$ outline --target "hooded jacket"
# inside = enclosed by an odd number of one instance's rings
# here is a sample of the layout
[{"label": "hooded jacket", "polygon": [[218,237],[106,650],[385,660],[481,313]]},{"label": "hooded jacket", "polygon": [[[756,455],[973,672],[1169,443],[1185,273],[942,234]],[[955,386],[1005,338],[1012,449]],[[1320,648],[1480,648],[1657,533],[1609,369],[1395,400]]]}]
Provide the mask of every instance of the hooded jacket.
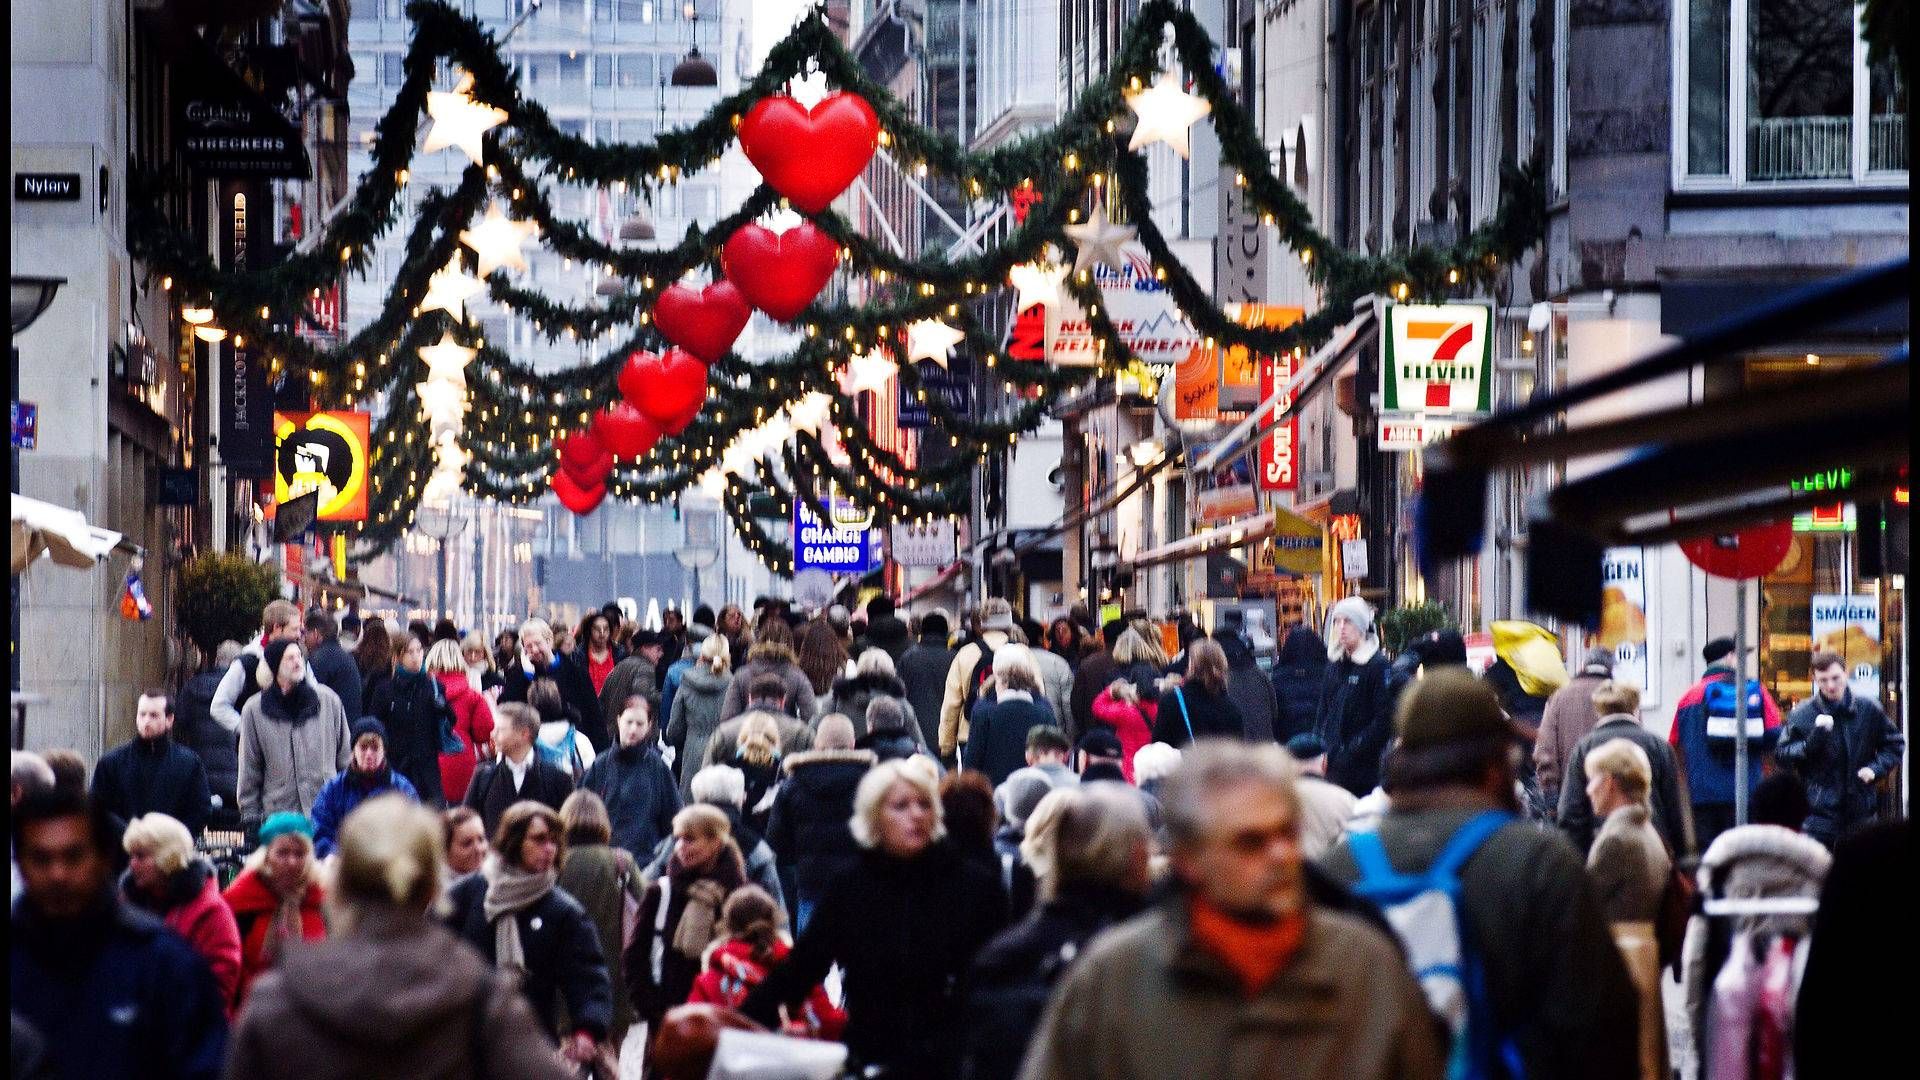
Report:
[{"label": "hooded jacket", "polygon": [[[769,970],[783,962],[791,951],[786,942],[775,939],[766,965],[755,959],[752,943],[742,940],[730,939],[709,950],[704,971],[696,979],[688,1001],[737,1009],[751,990],[764,980]],[[832,1003],[823,986],[815,986],[795,1018],[805,1025],[811,1038],[838,1041],[844,1029],[846,1018],[844,1011]]]},{"label": "hooded jacket", "polygon": [[[1874,700],[1857,697],[1849,687],[1838,704],[1825,701],[1817,692],[1794,709],[1786,721],[1775,755],[1779,763],[1797,771],[1806,784],[1809,814],[1803,827],[1808,834],[1831,846],[1842,836],[1874,817],[1877,809],[1874,787],[1857,776],[1861,768],[1871,769],[1877,781],[1898,768],[1906,740]],[[1835,721],[1829,730],[1817,726],[1818,716],[1831,715]]]},{"label": "hooded jacket", "polygon": [[303,682],[295,685],[292,694],[283,695],[275,683],[249,699],[241,714],[238,780],[240,809],[243,820],[258,823],[274,812],[288,810],[310,815],[325,782],[346,768],[351,759],[350,727],[337,698],[328,688]]},{"label": "hooded jacket", "polygon": [[[1388,664],[1380,649],[1371,611],[1363,601],[1351,597],[1336,604],[1328,614],[1326,635],[1328,662],[1324,670],[1316,712],[1315,732],[1328,748],[1327,777],[1360,797],[1370,793],[1379,783],[1381,758],[1392,735],[1391,697],[1387,684]],[[1333,628],[1335,619],[1351,618],[1362,631],[1362,641],[1350,656],[1343,652]]]},{"label": "hooded jacket", "polygon": [[938,744],[941,705],[945,689],[945,681],[954,659],[955,650],[949,648],[944,635],[923,635],[896,659],[896,672],[906,688],[906,698],[918,719],[924,743],[930,747]]},{"label": "hooded jacket", "polygon": [[902,704],[909,723],[916,729],[920,728],[919,719],[908,696],[906,684],[896,676],[858,673],[838,676],[833,680],[829,693],[818,701],[817,714],[819,718],[837,712],[845,715],[852,721],[856,738],[867,731],[867,707],[877,696],[893,697]]},{"label": "hooded jacket", "polygon": [[1328,661],[1326,643],[1311,627],[1301,623],[1289,630],[1280,646],[1270,678],[1276,699],[1274,739],[1283,745],[1295,735],[1314,732],[1319,698]]},{"label": "hooded jacket", "polygon": [[1133,760],[1138,750],[1152,741],[1152,727],[1143,708],[1117,699],[1109,690],[1103,690],[1093,701],[1092,712],[1094,721],[1113,730],[1120,741],[1122,749],[1121,767],[1128,783],[1134,783]]},{"label": "hooded jacket", "polygon": [[749,691],[754,680],[764,674],[778,675],[787,689],[786,710],[789,715],[808,721],[817,714],[816,699],[811,682],[797,664],[793,650],[781,642],[756,642],[748,651],[746,663],[736,668],[721,709],[720,719],[724,722],[747,710]]},{"label": "hooded jacket", "polygon": [[796,893],[811,899],[821,897],[839,875],[858,860],[860,850],[850,829],[855,792],[862,777],[877,759],[873,752],[864,750],[809,750],[785,759],[782,768],[787,776],[774,801],[765,838],[781,863],[792,867]]},{"label": "hooded jacket", "polygon": [[443,719],[459,722],[443,683],[423,670],[411,672],[397,668],[394,675],[375,690],[369,714],[380,720],[387,730],[387,759],[392,768],[407,780],[423,802],[437,809],[446,803],[440,766],[440,735]]},{"label": "hooded jacket", "polygon": [[[1732,806],[1735,801],[1734,757],[1732,751],[1714,747],[1712,743],[1732,740],[1710,740],[1707,733],[1708,717],[1706,698],[1709,683],[1734,679],[1732,667],[1724,663],[1713,663],[1704,670],[1702,677],[1676,703],[1673,723],[1667,736],[1685,773],[1689,798],[1693,806]],[[1761,779],[1761,761],[1772,752],[1781,734],[1782,717],[1771,693],[1760,686],[1763,736],[1750,742],[1749,798]]]},{"label": "hooded jacket", "polygon": [[1272,741],[1277,710],[1276,693],[1268,676],[1260,670],[1252,649],[1236,634],[1223,632],[1212,636],[1224,652],[1228,662],[1227,695],[1241,716],[1243,727],[1243,737],[1255,741]]},{"label": "hooded jacket", "polygon": [[[223,893],[223,898],[234,916],[242,950],[241,972],[234,1002],[236,1011],[246,1003],[253,981],[269,968],[266,946],[268,934],[280,901],[257,868],[250,867],[242,871]],[[326,937],[327,927],[322,909],[323,891],[321,885],[311,877],[299,903],[302,941],[316,941]],[[283,950],[280,958],[283,962],[290,950]]]},{"label": "hooded jacket", "polygon": [[166,813],[185,825],[191,835],[198,836],[207,819],[212,798],[202,760],[168,734],[154,739],[137,738],[102,757],[95,769],[90,790],[92,799],[119,819],[123,826],[134,818],[152,812]]},{"label": "hooded jacket", "polygon": [[665,733],[666,744],[675,748],[680,798],[683,803],[691,802],[691,781],[705,759],[708,742],[721,723],[726,698],[735,678],[731,674],[714,672],[705,663],[697,663],[682,674],[680,684],[675,692]]},{"label": "hooded jacket", "polygon": [[661,839],[672,834],[672,819],[682,806],[682,797],[668,766],[652,746],[645,743],[632,747],[620,746],[596,758],[584,776],[581,787],[598,795],[604,801],[612,826],[612,843],[638,859],[648,858]]},{"label": "hooded jacket", "polygon": [[471,1077],[567,1080],[573,1075],[554,1052],[552,1037],[518,991],[443,927],[420,916],[379,912],[363,915],[358,929],[288,957],[281,969],[262,977],[234,1035],[227,1080],[353,1080],[373,1076],[404,1076],[421,1080],[467,1080]]},{"label": "hooded jacket", "polygon": [[421,801],[418,791],[406,777],[387,764],[376,772],[367,775],[351,767],[330,779],[322,789],[313,810],[315,857],[324,859],[334,852],[340,827],[349,814],[368,799],[390,792],[397,793],[415,802]]},{"label": "hooded jacket", "polygon": [[122,875],[120,891],[124,901],[162,919],[167,927],[184,938],[210,967],[230,1019],[242,969],[241,943],[233,912],[222,899],[218,878],[210,861],[198,857],[168,877],[165,897],[157,901],[140,893],[134,886],[130,872]]},{"label": "hooded jacket", "polygon": [[464,672],[448,672],[435,674],[454,717],[454,733],[463,745],[462,753],[437,755],[442,797],[449,806],[460,806],[478,763],[478,748],[490,744],[494,723],[491,707],[484,694],[473,689]]}]

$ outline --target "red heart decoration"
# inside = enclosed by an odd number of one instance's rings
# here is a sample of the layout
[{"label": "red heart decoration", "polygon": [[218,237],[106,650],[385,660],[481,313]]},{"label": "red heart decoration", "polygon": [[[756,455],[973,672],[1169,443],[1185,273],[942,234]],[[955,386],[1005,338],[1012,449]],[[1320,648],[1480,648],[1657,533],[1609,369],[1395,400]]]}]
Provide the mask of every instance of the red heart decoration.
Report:
[{"label": "red heart decoration", "polygon": [[602,484],[614,466],[613,455],[590,430],[563,435],[558,442],[560,468],[583,488]]},{"label": "red heart decoration", "polygon": [[555,471],[551,479],[551,488],[562,503],[575,514],[583,516],[592,512],[606,496],[606,487],[604,483],[585,485],[578,483],[564,469]]},{"label": "red heart decoration", "polygon": [[750,303],[779,321],[790,322],[800,314],[822,290],[838,264],[839,245],[810,222],[804,222],[780,235],[759,225],[750,223],[736,230],[721,249],[727,277]]},{"label": "red heart decoration", "polygon": [[675,284],[664,291],[655,303],[653,314],[654,324],[666,339],[709,364],[725,356],[751,317],[752,309],[732,282],[720,280],[698,290],[684,284]]},{"label": "red heart decoration", "polygon": [[878,145],[879,121],[871,105],[859,95],[842,91],[830,94],[808,111],[791,97],[777,96],[762,99],[749,110],[737,133],[744,152],[769,185],[806,213],[817,213],[825,209],[866,168]]},{"label": "red heart decoration", "polygon": [[592,429],[594,436],[617,458],[633,459],[645,455],[660,438],[661,428],[632,404],[619,401],[595,415]]},{"label": "red heart decoration", "polygon": [[656,426],[676,435],[699,409],[707,394],[708,369],[701,361],[683,349],[670,348],[660,355],[638,349],[629,356],[617,379],[622,396]]}]

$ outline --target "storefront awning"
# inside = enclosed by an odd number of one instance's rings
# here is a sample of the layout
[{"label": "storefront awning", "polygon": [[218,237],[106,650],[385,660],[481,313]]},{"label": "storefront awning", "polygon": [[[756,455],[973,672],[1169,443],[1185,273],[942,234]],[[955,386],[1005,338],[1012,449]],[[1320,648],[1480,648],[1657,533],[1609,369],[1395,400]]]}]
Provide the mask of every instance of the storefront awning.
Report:
[{"label": "storefront awning", "polygon": [[44,553],[57,564],[80,569],[89,569],[123,543],[123,534],[89,525],[82,513],[16,494],[12,494],[12,573],[20,574]]},{"label": "storefront awning", "polygon": [[1198,558],[1224,549],[1242,546],[1265,539],[1275,532],[1275,515],[1270,512],[1244,518],[1196,533],[1183,539],[1138,553],[1130,563],[1137,569]]}]

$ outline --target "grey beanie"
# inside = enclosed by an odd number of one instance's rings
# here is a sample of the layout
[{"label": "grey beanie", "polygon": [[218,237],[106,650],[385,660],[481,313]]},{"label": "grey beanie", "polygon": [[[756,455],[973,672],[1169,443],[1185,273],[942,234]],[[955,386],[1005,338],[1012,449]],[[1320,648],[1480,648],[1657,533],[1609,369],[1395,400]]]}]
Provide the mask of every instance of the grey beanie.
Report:
[{"label": "grey beanie", "polygon": [[1043,771],[1030,767],[1024,767],[1011,773],[996,790],[995,795],[1002,817],[1011,825],[1023,829],[1027,819],[1045,796],[1053,790],[1052,779]]},{"label": "grey beanie", "polygon": [[1615,655],[1612,649],[1597,646],[1588,649],[1584,659],[1582,673],[1611,676],[1615,661]]}]

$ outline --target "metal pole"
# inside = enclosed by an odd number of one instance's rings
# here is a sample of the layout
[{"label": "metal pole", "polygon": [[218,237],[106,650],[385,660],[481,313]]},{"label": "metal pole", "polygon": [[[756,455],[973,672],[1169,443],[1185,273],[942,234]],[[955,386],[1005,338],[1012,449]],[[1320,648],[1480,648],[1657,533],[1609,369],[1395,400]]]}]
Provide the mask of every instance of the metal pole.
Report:
[{"label": "metal pole", "polygon": [[437,572],[436,613],[440,616],[447,616],[447,601],[449,550],[448,545],[451,533],[439,537],[439,553]]},{"label": "metal pole", "polygon": [[1735,716],[1735,809],[1736,825],[1748,824],[1748,807],[1749,743],[1747,725],[1747,696],[1745,692],[1746,608],[1748,584],[1746,578],[1739,578],[1735,583],[1736,619],[1734,662]]}]

